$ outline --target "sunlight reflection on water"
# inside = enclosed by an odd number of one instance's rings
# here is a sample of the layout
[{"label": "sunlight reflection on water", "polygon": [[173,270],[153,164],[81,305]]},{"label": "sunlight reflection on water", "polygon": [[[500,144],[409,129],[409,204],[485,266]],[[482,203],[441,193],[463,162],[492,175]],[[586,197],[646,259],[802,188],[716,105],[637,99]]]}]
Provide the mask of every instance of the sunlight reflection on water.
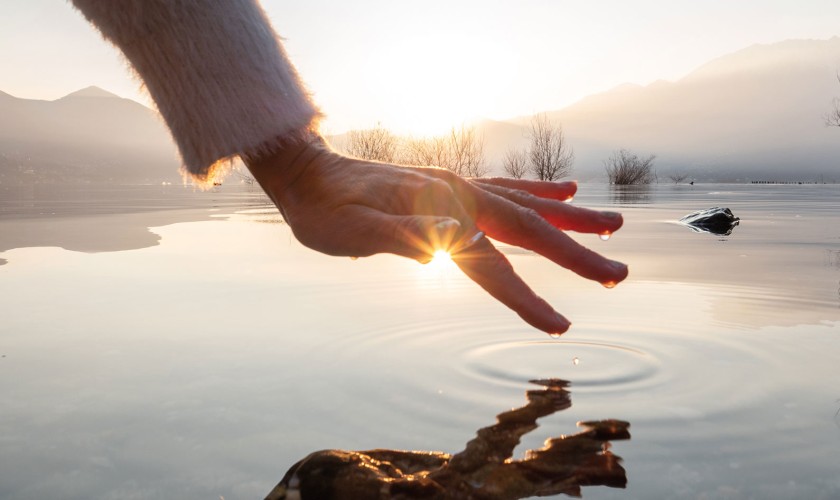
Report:
[{"label": "sunlight reflection on water", "polygon": [[[835,417],[840,379],[836,366],[839,341],[840,215],[837,189],[773,191],[740,187],[690,190],[679,187],[646,190],[645,205],[623,199],[626,226],[606,243],[591,235],[574,236],[607,256],[631,263],[631,278],[611,291],[576,277],[527,251],[501,246],[521,275],[574,323],[569,333],[556,340],[531,329],[447,263],[423,265],[387,255],[355,260],[329,258],[301,247],[271,209],[259,206],[232,215],[229,209],[189,214],[183,223],[143,228],[145,248],[133,244],[119,252],[77,253],[53,247],[4,250],[0,270],[0,397],[0,498],[82,498],[120,496],[198,498],[264,496],[286,468],[316,448],[378,448],[458,450],[502,408],[520,404],[529,379],[556,377],[571,381],[574,407],[548,419],[520,445],[533,448],[582,419],[619,418],[633,422],[633,441],[618,444],[631,481],[628,491],[584,489],[586,498],[661,498],[673,495],[742,498],[833,498],[840,491]],[[720,203],[723,196],[743,223],[724,242],[663,222]],[[582,185],[575,203],[610,209],[612,201],[607,189]],[[25,223],[0,220],[0,238],[23,242]],[[113,243],[86,241],[99,251]],[[142,220],[114,214],[112,222]],[[82,213],[78,224],[91,224]]]}]

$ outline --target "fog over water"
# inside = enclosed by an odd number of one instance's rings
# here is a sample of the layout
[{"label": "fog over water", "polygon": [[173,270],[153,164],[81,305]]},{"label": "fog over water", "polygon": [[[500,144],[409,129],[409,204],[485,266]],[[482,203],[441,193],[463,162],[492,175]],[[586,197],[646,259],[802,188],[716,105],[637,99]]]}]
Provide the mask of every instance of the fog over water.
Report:
[{"label": "fog over water", "polygon": [[[630,422],[631,439],[612,443],[627,472],[628,488],[584,487],[584,498],[837,498],[840,494],[840,377],[836,362],[840,344],[840,189],[835,185],[663,185],[615,191],[601,184],[581,184],[574,204],[622,211],[626,225],[606,243],[593,236],[574,235],[595,249],[630,264],[631,276],[612,291],[585,281],[529,252],[501,246],[523,277],[574,324],[560,340],[536,332],[451,267],[380,255],[355,261],[321,255],[300,246],[259,191],[231,185],[209,193],[159,186],[73,191],[50,189],[0,197],[0,447],[0,498],[263,498],[291,465],[314,450],[382,448],[457,452],[501,411],[522,406],[533,379],[567,379],[571,407],[541,419],[513,454],[541,447],[545,439],[577,432],[576,421],[615,418]],[[729,236],[695,233],[676,221],[687,213],[715,206],[728,207],[742,220]]]}]

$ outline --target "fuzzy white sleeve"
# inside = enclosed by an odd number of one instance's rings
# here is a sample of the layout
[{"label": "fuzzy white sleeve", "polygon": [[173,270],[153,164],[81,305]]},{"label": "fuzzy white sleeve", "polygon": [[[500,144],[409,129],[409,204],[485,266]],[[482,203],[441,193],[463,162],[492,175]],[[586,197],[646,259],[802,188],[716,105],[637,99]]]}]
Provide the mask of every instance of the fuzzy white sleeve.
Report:
[{"label": "fuzzy white sleeve", "polygon": [[259,155],[286,141],[309,136],[319,115],[262,9],[255,0],[72,0],[74,4],[102,33],[104,37],[120,49],[141,78],[167,124],[179,148],[186,171],[199,181],[211,180],[215,170],[235,155]]}]

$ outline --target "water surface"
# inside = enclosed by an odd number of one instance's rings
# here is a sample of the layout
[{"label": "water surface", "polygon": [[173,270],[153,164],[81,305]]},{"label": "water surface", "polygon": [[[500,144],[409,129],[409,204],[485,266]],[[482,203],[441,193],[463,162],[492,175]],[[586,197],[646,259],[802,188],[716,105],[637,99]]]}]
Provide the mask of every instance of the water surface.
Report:
[{"label": "water surface", "polygon": [[[573,321],[572,330],[558,341],[533,330],[451,267],[419,264],[388,255],[353,261],[323,256],[300,246],[257,191],[225,186],[216,193],[198,193],[178,187],[136,187],[80,193],[57,190],[3,193],[0,210],[0,498],[262,498],[294,462],[319,448],[457,451],[502,410],[520,406],[533,378],[570,380],[571,408],[542,419],[517,449],[539,448],[545,439],[575,432],[576,421],[615,418],[631,422],[632,440],[613,443],[627,471],[628,489],[583,488],[584,498],[840,498],[840,327],[840,187],[833,185],[735,185],[655,186],[645,190],[614,191],[605,186],[583,184],[573,203],[623,211],[626,226],[608,241],[580,235],[585,244],[631,265],[631,278],[611,291],[583,280],[524,250],[504,248],[516,268],[535,289]],[[695,233],[675,222],[687,213],[715,206],[729,206],[742,223],[727,237]]]}]

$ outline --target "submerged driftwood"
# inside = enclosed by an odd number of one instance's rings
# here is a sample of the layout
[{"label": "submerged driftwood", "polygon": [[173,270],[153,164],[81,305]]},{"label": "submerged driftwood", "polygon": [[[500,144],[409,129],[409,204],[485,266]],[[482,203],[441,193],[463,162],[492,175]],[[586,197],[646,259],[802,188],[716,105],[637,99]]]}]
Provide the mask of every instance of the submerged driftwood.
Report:
[{"label": "submerged driftwood", "polygon": [[620,488],[626,487],[626,474],[620,459],[609,451],[611,440],[629,439],[629,423],[617,419],[577,423],[585,430],[574,435],[548,439],[542,449],[528,451],[522,460],[512,460],[512,455],[522,436],[537,428],[536,420],[572,406],[567,381],[552,379],[536,381],[544,389],[527,391],[528,405],[499,414],[495,425],[480,429],[464,450],[454,455],[440,452],[423,452],[388,450],[355,451],[327,450],[313,453],[293,466],[265,500],[318,499],[449,499],[453,500],[468,499],[506,500],[561,494],[580,496],[581,486],[598,485]]},{"label": "submerged driftwood", "polygon": [[718,235],[730,235],[735,227],[739,224],[740,219],[734,216],[732,212],[729,208],[714,207],[708,209],[695,212],[687,215],[679,220],[679,222],[698,232],[712,233]]}]

